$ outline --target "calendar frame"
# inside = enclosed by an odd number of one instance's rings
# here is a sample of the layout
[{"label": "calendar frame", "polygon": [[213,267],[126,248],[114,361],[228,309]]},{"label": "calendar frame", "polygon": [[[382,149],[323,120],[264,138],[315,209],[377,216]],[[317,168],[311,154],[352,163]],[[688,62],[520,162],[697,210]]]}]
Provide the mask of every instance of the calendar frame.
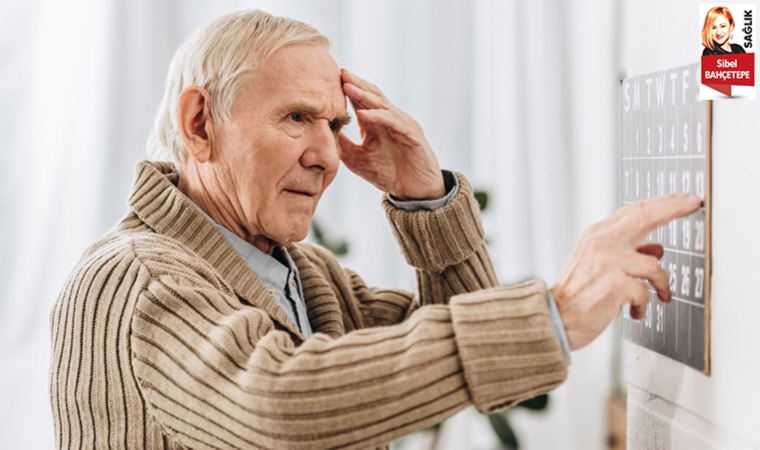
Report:
[{"label": "calendar frame", "polygon": [[[644,318],[638,321],[631,319],[627,304],[622,310],[621,333],[625,339],[682,363],[707,375],[711,373],[710,346],[712,251],[712,101],[698,101],[699,64],[693,64],[649,74],[621,79],[619,170],[620,201],[623,205],[665,193],[686,191],[704,196],[704,204],[700,211],[652,231],[649,241],[662,243],[667,252],[660,262],[666,272],[675,298],[668,304],[659,303],[653,288],[649,287],[649,307]],[[662,100],[664,89],[662,79],[672,83],[672,105]],[[676,140],[676,130],[682,131],[684,143],[671,143],[663,144],[663,134]],[[652,105],[653,80],[658,80],[659,99]],[[631,107],[631,86],[638,91]],[[647,89],[646,96],[641,93],[644,83]],[[682,85],[675,82],[683,76]],[[662,129],[673,129],[670,135]]]}]

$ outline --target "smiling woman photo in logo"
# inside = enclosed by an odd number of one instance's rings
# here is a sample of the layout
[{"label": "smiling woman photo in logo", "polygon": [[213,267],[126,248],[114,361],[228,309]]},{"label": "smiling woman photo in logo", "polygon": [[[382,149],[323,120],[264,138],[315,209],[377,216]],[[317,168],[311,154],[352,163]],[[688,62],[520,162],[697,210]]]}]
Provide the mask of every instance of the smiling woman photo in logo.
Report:
[{"label": "smiling woman photo in logo", "polygon": [[713,55],[746,53],[740,44],[733,44],[729,41],[733,38],[733,32],[735,25],[734,19],[728,7],[722,6],[718,6],[710,9],[707,13],[702,31],[702,43],[704,47],[703,55]]}]

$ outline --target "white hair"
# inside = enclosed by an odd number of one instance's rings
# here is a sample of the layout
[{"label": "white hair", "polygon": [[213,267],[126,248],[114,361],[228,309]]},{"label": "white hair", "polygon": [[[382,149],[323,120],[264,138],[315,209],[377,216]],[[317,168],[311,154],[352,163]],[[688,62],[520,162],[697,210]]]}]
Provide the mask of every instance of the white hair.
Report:
[{"label": "white hair", "polygon": [[220,17],[197,31],[177,49],[170,64],[166,80],[164,96],[159,106],[147,147],[148,155],[154,159],[172,159],[179,165],[184,161],[185,151],[178,125],[177,108],[180,96],[185,89],[192,86],[203,87],[211,96],[211,116],[213,120],[229,120],[232,105],[243,74],[259,66],[277,50],[288,44],[311,43],[329,46],[330,40],[313,27],[302,22],[288,18],[274,16],[261,10],[245,10]]}]

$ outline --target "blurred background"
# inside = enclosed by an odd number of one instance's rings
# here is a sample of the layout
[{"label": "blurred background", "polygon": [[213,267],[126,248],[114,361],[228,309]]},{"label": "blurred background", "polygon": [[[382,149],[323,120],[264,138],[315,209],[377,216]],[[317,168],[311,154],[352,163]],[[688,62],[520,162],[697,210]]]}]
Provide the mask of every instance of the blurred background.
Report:
[{"label": "blurred background", "polygon": [[[491,1],[396,0],[377,2],[342,0],[298,1],[103,0],[33,1],[0,2],[0,128],[1,132],[0,297],[0,449],[50,449],[54,444],[48,392],[49,314],[65,279],[86,247],[108,230],[124,212],[136,162],[145,158],[145,143],[162,93],[167,68],[174,50],[193,30],[221,14],[245,8],[257,8],[309,22],[330,38],[338,63],[378,85],[394,103],[419,120],[443,167],[463,171],[489,201],[482,215],[491,253],[502,284],[538,277],[554,284],[582,229],[609,214],[617,204],[617,95],[621,73],[621,4],[597,1],[591,8],[579,0]],[[550,395],[545,409],[516,408],[506,415],[522,449],[599,449],[608,447],[608,400],[621,385],[619,331],[614,325],[593,344],[574,354],[568,381]],[[346,242],[342,263],[358,271],[370,284],[414,288],[413,273],[401,257],[380,207],[380,193],[342,167],[315,215],[327,242]],[[394,443],[394,448],[497,449],[503,445],[488,419],[469,408],[439,427]],[[358,135],[354,124],[348,134]]]}]

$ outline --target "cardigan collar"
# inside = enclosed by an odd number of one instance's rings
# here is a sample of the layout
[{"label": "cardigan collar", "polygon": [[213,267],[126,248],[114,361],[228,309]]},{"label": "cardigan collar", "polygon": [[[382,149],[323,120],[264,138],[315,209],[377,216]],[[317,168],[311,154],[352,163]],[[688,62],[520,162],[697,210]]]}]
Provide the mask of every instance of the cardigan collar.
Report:
[{"label": "cardigan collar", "polygon": [[[130,209],[148,226],[156,232],[181,242],[210,264],[232,287],[237,295],[252,305],[262,309],[282,327],[300,342],[304,340],[302,333],[277,303],[272,293],[247,265],[227,241],[203,215],[195,204],[175,186],[180,178],[173,163],[158,161],[142,161],[137,165],[135,180],[129,200]],[[288,244],[286,248],[299,270],[309,317],[314,332],[321,332],[336,337],[345,333],[341,317],[341,311],[335,294],[324,279],[317,274],[316,269],[296,244]],[[316,292],[320,294],[318,299],[313,297]]]}]

